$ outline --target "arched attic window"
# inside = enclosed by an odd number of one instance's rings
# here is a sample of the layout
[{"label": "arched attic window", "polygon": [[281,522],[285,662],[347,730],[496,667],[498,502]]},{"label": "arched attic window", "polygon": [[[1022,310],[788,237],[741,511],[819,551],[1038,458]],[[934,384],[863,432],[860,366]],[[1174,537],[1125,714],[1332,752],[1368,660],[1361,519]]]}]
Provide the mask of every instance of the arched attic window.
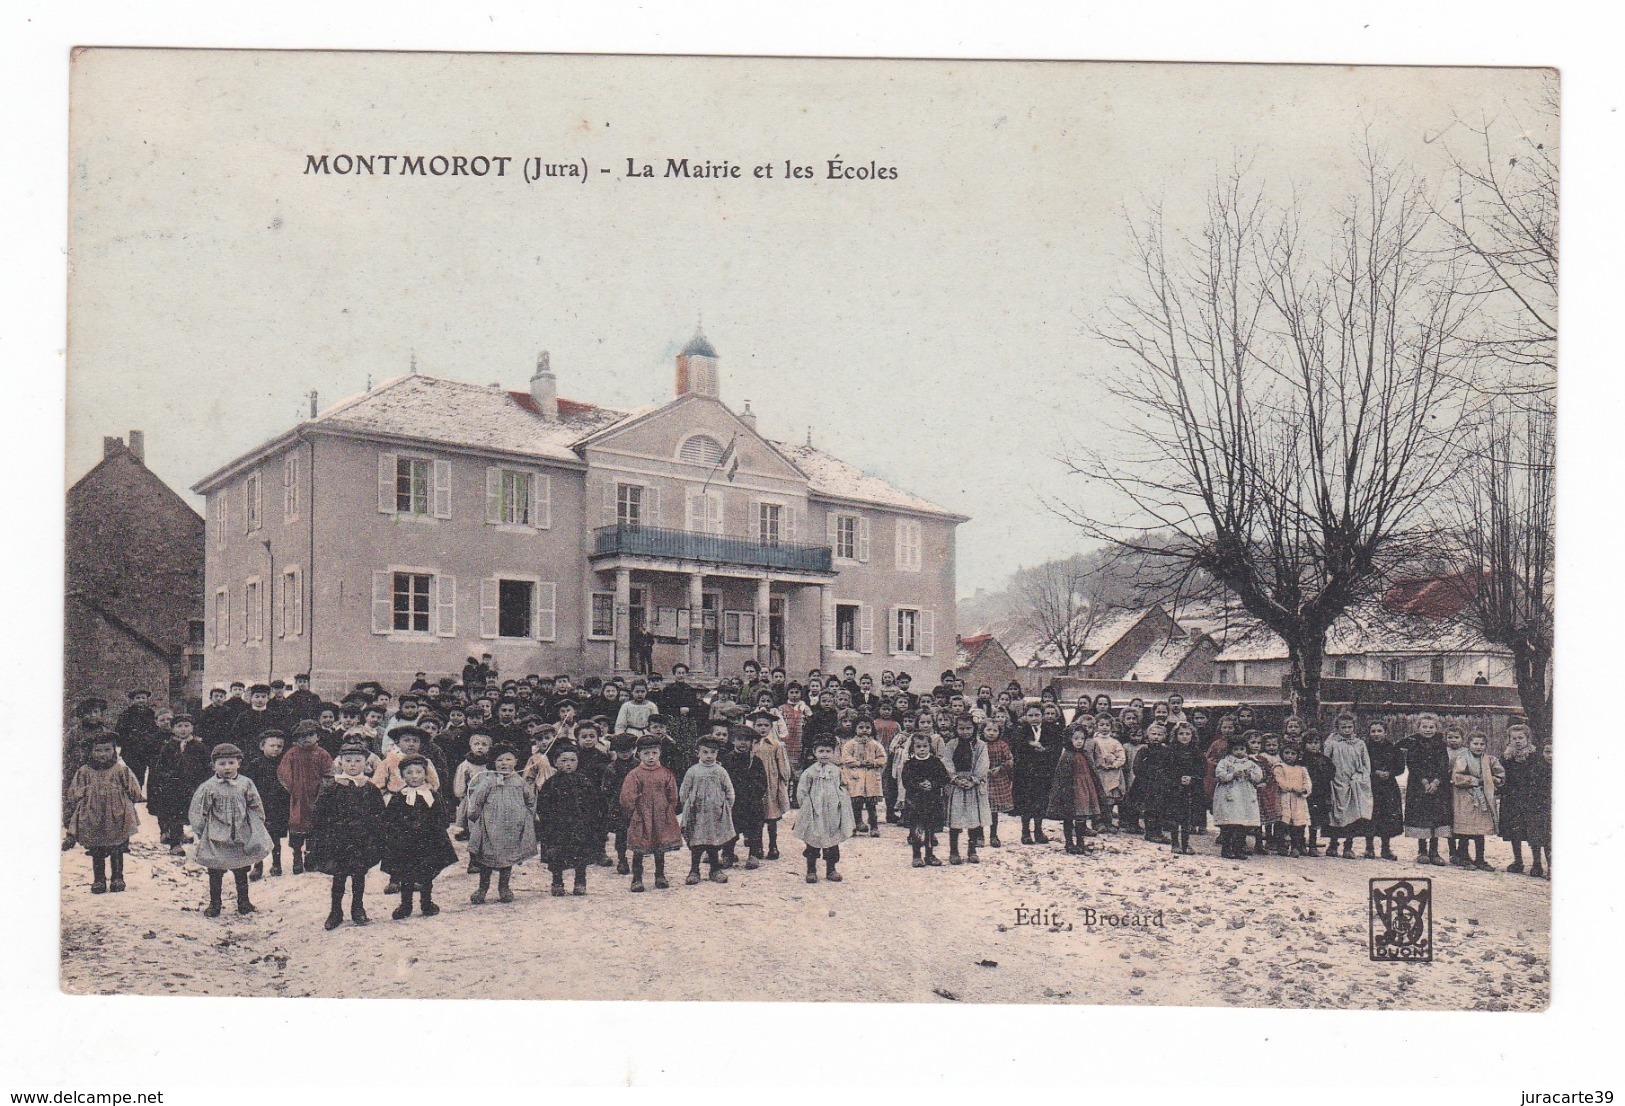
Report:
[{"label": "arched attic window", "polygon": [[714,466],[720,462],[723,454],[723,446],[716,439],[704,434],[696,434],[686,439],[682,444],[679,451],[679,459],[689,463]]}]

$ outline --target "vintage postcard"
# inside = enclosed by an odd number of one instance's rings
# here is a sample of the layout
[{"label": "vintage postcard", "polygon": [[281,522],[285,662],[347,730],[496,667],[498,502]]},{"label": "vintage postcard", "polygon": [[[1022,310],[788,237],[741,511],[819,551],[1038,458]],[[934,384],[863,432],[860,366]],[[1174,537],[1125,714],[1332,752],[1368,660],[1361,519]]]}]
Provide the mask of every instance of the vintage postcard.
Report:
[{"label": "vintage postcard", "polygon": [[85,49],[71,63],[61,987],[78,994],[895,1002],[1540,1011],[1551,999],[1553,561],[1559,89],[1549,69]]}]

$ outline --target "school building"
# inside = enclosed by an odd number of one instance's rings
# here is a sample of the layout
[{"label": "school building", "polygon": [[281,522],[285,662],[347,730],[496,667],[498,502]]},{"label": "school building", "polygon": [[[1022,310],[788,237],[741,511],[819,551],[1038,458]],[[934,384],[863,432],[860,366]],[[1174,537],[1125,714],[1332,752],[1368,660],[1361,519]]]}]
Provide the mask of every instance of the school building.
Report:
[{"label": "school building", "polygon": [[411,373],[327,409],[211,473],[192,487],[207,499],[205,664],[208,683],[312,674],[313,690],[330,696],[370,677],[398,690],[419,670],[441,676],[488,651],[503,675],[626,672],[645,659],[662,671],[683,660],[698,674],[736,673],[748,658],[802,672],[814,667],[907,671],[929,687],[955,656],[955,528],[967,519],[876,478],[812,445],[772,441],[760,433],[748,403],[737,413],[720,400],[719,357],[699,331],[676,358],[675,398],[631,413],[562,398],[545,352],[525,392]]}]

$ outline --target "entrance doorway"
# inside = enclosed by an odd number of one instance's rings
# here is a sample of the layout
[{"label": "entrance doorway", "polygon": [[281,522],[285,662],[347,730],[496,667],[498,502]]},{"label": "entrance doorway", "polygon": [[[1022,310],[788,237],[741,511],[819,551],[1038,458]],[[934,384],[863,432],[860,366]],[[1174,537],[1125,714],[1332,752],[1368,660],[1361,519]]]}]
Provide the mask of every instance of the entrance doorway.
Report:
[{"label": "entrance doorway", "polygon": [[786,668],[785,647],[787,597],[780,595],[770,596],[769,607],[769,668]]},{"label": "entrance doorway", "polygon": [[704,592],[702,596],[701,641],[701,669],[707,675],[714,677],[719,676],[720,614],[720,594],[716,592]]}]

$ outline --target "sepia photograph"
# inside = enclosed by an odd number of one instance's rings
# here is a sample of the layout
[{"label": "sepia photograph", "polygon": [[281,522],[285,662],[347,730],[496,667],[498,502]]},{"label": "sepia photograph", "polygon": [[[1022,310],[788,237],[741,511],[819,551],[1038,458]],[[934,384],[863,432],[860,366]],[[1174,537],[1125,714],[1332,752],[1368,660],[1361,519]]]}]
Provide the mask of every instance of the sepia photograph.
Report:
[{"label": "sepia photograph", "polygon": [[1560,75],[1544,68],[86,48],[70,63],[59,985],[69,995],[1112,1006],[1535,1012],[1552,1002],[1553,776]]}]

